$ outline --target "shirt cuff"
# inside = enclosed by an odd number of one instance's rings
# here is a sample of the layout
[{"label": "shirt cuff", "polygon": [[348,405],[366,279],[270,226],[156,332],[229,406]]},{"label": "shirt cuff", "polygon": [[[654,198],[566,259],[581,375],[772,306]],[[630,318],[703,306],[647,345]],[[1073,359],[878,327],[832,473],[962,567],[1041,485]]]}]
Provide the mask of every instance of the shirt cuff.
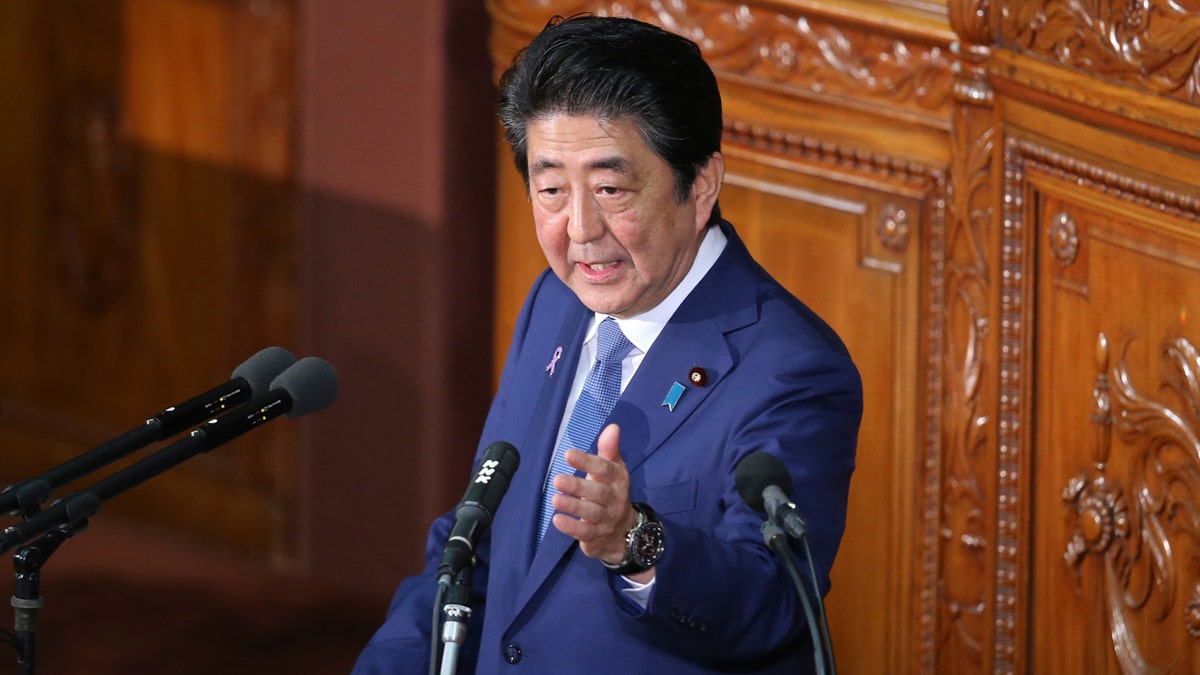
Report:
[{"label": "shirt cuff", "polygon": [[622,576],[621,579],[627,587],[620,589],[620,592],[627,598],[643,610],[647,608],[651,594],[655,584],[655,579],[651,579],[648,583],[643,584]]}]

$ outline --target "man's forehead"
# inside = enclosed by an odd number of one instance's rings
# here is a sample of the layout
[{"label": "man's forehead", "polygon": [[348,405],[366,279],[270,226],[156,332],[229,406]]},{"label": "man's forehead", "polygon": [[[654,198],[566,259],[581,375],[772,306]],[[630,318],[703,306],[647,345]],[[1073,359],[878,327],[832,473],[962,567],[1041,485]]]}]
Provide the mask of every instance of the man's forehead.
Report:
[{"label": "man's forehead", "polygon": [[557,114],[533,120],[527,129],[527,143],[526,147],[530,173],[567,168],[581,168],[587,171],[614,171],[620,173],[634,173],[638,163],[648,161],[654,154],[646,145],[639,129],[631,121],[603,119],[588,115]]}]

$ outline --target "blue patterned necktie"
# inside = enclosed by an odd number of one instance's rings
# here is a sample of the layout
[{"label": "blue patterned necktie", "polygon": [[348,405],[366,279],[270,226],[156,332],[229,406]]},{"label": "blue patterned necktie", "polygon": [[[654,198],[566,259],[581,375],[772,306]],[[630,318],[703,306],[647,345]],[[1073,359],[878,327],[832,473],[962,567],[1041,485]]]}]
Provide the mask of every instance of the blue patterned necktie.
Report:
[{"label": "blue patterned necktie", "polygon": [[569,419],[563,435],[555,451],[544,489],[537,543],[541,541],[555,513],[551,500],[558,491],[553,488],[553,478],[562,473],[574,473],[575,469],[566,463],[564,456],[566,450],[571,448],[588,451],[602,428],[620,393],[622,362],[633,346],[625,336],[612,318],[608,317],[598,326],[598,345],[596,357],[586,377],[583,388]]}]

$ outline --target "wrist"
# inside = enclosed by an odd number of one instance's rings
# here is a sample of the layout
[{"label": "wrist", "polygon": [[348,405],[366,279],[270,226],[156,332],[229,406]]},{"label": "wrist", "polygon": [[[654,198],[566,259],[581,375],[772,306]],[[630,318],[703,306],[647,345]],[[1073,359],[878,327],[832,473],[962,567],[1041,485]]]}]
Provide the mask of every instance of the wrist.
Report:
[{"label": "wrist", "polygon": [[633,514],[632,523],[625,535],[625,550],[622,559],[614,563],[601,559],[602,563],[608,571],[622,576],[631,577],[647,572],[657,564],[665,549],[665,531],[661,522],[650,506],[640,503],[631,503],[631,510]]},{"label": "wrist", "polygon": [[636,527],[640,519],[639,513],[631,502],[627,507],[625,516],[617,530],[617,540],[611,553],[600,558],[601,562],[607,567],[619,566],[627,554],[629,532]]}]

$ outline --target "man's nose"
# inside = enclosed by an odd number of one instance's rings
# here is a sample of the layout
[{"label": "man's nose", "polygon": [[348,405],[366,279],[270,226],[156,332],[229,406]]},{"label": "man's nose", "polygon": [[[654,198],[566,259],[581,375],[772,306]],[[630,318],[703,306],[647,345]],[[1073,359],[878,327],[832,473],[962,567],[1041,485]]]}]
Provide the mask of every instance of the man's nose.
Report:
[{"label": "man's nose", "polygon": [[582,244],[594,241],[604,236],[605,228],[601,211],[593,196],[585,191],[577,191],[572,199],[569,215],[568,230],[568,235],[573,242]]}]

